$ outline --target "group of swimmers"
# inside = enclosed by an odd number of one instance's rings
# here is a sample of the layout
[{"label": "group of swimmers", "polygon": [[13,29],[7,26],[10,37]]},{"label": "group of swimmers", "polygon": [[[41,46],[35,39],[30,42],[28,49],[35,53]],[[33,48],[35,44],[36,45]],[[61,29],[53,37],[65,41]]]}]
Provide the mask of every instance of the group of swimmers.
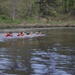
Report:
[{"label": "group of swimmers", "polygon": [[[34,32],[30,32],[24,33],[26,32],[21,32],[17,34],[17,36],[21,36],[28,35],[32,35],[33,33]],[[13,33],[11,32],[9,32],[5,34],[6,37],[11,36],[13,36]],[[34,34],[41,34],[41,31],[38,31]]]}]

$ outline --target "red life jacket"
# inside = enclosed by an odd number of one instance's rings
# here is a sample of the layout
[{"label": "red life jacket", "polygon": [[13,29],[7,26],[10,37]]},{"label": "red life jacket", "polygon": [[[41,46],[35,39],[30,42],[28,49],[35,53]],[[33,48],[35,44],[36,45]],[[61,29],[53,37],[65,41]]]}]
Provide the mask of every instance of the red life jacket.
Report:
[{"label": "red life jacket", "polygon": [[12,36],[12,34],[8,33],[4,36],[8,37],[6,36]]}]

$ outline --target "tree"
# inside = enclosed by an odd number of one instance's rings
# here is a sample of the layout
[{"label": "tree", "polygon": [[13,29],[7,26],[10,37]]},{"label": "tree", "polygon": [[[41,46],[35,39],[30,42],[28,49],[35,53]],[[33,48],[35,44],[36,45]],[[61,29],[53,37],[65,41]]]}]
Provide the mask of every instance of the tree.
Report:
[{"label": "tree", "polygon": [[11,4],[12,8],[11,11],[12,11],[11,15],[11,19],[14,20],[16,18],[16,14],[17,4],[17,0],[13,0],[11,1],[12,5]]}]

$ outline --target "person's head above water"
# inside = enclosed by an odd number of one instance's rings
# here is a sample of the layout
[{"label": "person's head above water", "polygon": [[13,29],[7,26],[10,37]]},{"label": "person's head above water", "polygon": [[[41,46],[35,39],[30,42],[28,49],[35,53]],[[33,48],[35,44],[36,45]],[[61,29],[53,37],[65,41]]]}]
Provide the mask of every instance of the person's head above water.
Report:
[{"label": "person's head above water", "polygon": [[24,32],[20,32],[17,36],[24,36],[25,33]]}]

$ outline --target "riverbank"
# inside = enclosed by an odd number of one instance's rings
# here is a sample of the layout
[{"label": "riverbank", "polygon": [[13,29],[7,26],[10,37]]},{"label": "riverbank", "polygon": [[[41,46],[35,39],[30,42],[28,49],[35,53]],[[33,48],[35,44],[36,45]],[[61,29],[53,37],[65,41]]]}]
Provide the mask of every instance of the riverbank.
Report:
[{"label": "riverbank", "polygon": [[64,24],[60,23],[55,23],[47,24],[49,23],[42,24],[38,24],[34,23],[30,24],[31,23],[27,24],[0,24],[0,29],[6,29],[11,28],[9,29],[14,28],[44,28],[57,27],[75,27],[75,24],[71,23],[67,22],[69,23],[62,23]]},{"label": "riverbank", "polygon": [[7,16],[4,16],[0,17],[0,29],[4,29],[11,28],[9,29],[14,28],[44,28],[57,27],[75,27],[75,22],[74,18],[75,20],[74,16],[66,16],[64,17],[65,16],[57,17],[50,17],[49,19],[45,18],[39,18],[41,19],[34,18],[30,17],[32,18],[25,19],[21,20],[23,19],[19,19],[11,20],[12,19],[5,17]]},{"label": "riverbank", "polygon": [[4,29],[0,29],[0,33],[3,33],[10,32],[10,31],[14,33],[17,32],[21,32],[22,31],[27,32],[31,31],[34,32],[46,30],[61,30],[68,29],[66,30],[70,29],[74,29],[75,31],[75,27],[51,27],[45,28],[47,27],[43,28],[10,28]]},{"label": "riverbank", "polygon": [[[19,21],[21,20],[12,21],[8,22],[8,19],[6,23],[6,19],[4,22],[3,19],[0,23],[0,29],[14,28],[43,28],[47,27],[45,28],[54,27],[75,27],[75,23],[74,19],[69,19],[63,20],[59,19],[61,20],[57,19],[53,20],[55,19],[52,20],[42,19],[38,20],[40,21],[34,20],[27,21],[29,20],[25,21],[27,20]],[[3,22],[2,23],[2,21],[3,21]]]}]

